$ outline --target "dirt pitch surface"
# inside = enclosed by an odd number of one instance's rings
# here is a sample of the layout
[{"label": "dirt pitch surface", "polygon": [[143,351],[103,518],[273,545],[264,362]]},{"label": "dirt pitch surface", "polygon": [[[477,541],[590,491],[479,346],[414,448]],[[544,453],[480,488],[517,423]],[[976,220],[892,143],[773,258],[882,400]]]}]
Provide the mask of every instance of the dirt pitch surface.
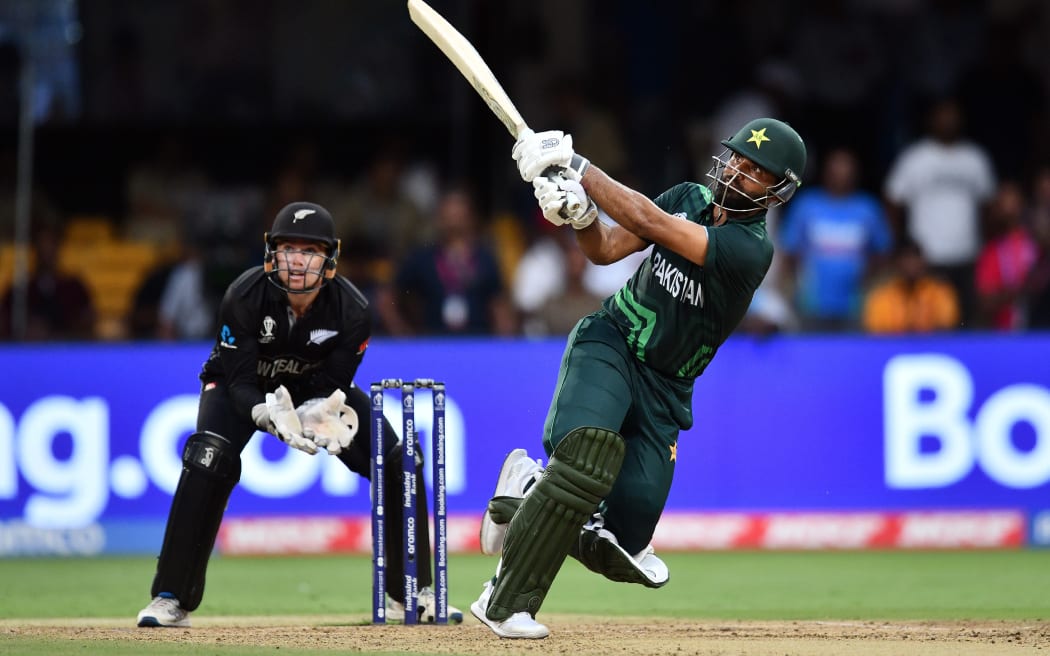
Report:
[{"label": "dirt pitch surface", "polygon": [[130,618],[115,620],[0,620],[0,644],[7,638],[39,638],[49,640],[99,641],[102,654],[106,642],[178,643],[214,647],[235,645],[376,653],[491,655],[512,654],[546,654],[590,656],[623,656],[639,654],[726,656],[767,656],[823,655],[880,656],[919,655],[945,656],[1050,653],[1050,622],[969,622],[789,621],[654,620],[650,618],[619,618],[614,621],[585,616],[551,615],[543,618],[551,630],[551,636],[543,640],[501,640],[471,616],[461,626],[376,626],[347,623],[348,617],[195,617],[192,629],[137,629]]}]

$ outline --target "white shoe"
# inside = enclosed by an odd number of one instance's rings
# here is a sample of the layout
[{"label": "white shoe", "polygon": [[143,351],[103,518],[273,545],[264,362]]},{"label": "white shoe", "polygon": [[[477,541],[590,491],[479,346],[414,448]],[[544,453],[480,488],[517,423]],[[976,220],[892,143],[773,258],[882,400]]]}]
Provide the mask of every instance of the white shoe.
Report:
[{"label": "white shoe", "polygon": [[[436,595],[430,587],[424,587],[418,592],[416,605],[418,621],[422,623],[435,623],[437,614],[437,600]],[[388,622],[395,623],[403,622],[405,611],[403,604],[388,596],[386,608],[386,618]],[[463,620],[463,614],[461,610],[451,605],[447,605],[447,612],[448,624],[460,624]]]},{"label": "white shoe", "polygon": [[163,596],[157,596],[137,615],[137,627],[169,627],[190,628],[189,612],[181,608],[179,601],[175,597]]},{"label": "white shoe", "polygon": [[502,621],[496,621],[488,619],[485,613],[493,588],[491,581],[486,581],[481,596],[471,606],[472,614],[485,624],[498,636],[502,638],[521,639],[539,639],[546,638],[549,634],[548,628],[544,625],[539,623],[527,612],[519,612]]},{"label": "white shoe", "polygon": [[[543,471],[541,461],[531,459],[525,449],[515,449],[508,454],[501,468],[493,497],[505,497],[524,498],[526,485],[530,482],[537,480]],[[506,523],[500,524],[493,521],[487,506],[481,521],[480,534],[480,543],[482,552],[487,555],[498,555],[502,552],[503,541],[508,527]]]},{"label": "white shoe", "polygon": [[657,557],[651,544],[637,554],[633,554],[632,558],[638,565],[639,570],[655,585],[664,585],[669,579],[669,569],[661,559]]},{"label": "white shoe", "polygon": [[594,562],[584,564],[614,581],[640,584],[652,588],[660,588],[669,581],[669,569],[663,561],[657,557],[651,544],[636,554],[629,554],[619,543],[615,535],[603,527],[603,522],[599,519],[588,523],[583,531],[591,531],[599,538],[593,542],[591,547],[597,556]]}]

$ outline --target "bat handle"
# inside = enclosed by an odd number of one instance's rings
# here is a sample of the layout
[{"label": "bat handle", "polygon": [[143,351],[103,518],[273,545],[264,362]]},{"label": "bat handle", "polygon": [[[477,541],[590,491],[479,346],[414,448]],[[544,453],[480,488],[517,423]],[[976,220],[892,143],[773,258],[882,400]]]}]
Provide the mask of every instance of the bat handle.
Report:
[{"label": "bat handle", "polygon": [[582,200],[572,192],[566,192],[566,198],[562,212],[568,215],[573,214],[578,211],[583,204]]},{"label": "bat handle", "polygon": [[[578,211],[584,205],[584,199],[580,198],[577,194],[567,190],[565,201],[559,213],[566,217]],[[541,173],[541,176],[549,179],[553,179],[561,175],[560,167],[554,166],[550,166]]]}]

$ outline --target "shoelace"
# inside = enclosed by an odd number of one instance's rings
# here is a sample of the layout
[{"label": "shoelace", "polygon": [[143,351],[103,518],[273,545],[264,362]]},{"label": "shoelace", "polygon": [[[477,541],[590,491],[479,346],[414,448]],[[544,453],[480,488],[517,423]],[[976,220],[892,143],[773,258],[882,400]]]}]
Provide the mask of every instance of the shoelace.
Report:
[{"label": "shoelace", "polygon": [[173,615],[179,614],[182,610],[177,601],[173,599],[161,597],[161,598],[156,599],[149,605],[155,609],[162,610]]}]

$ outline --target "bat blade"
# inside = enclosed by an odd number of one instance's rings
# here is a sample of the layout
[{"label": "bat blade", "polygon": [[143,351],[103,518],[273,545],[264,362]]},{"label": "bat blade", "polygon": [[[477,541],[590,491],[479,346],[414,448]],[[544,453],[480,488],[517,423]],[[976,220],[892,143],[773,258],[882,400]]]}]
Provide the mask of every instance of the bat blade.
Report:
[{"label": "bat blade", "polygon": [[438,13],[422,0],[408,0],[407,4],[411,19],[446,56],[474,88],[491,110],[504,125],[513,137],[517,138],[521,131],[528,126],[484,60],[470,42]]}]

